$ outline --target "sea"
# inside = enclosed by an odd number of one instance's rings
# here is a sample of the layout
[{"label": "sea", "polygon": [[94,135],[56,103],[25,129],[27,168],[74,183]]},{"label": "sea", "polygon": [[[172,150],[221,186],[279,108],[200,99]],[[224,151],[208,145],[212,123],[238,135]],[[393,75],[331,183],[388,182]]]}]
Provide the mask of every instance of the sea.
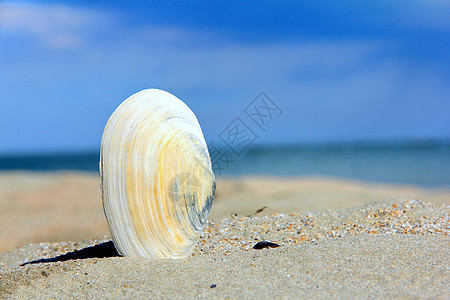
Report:
[{"label": "sea", "polygon": [[[323,176],[376,182],[414,185],[424,187],[450,187],[450,141],[414,142],[341,143],[286,145],[254,145],[238,153],[224,146],[210,150],[214,173],[218,176],[243,176],[247,175],[282,176]],[[98,172],[99,160],[99,150],[87,152],[39,154],[31,155],[14,155],[0,156],[0,170],[17,170],[40,171],[71,170],[81,171]]]}]

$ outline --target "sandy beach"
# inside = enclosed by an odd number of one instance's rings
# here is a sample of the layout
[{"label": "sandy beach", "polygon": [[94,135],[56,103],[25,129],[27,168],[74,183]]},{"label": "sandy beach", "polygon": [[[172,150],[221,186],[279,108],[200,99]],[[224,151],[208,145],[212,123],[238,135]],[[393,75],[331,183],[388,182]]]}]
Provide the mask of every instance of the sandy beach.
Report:
[{"label": "sandy beach", "polygon": [[[121,298],[154,297],[202,298],[247,297],[370,298],[450,297],[449,263],[450,193],[449,189],[425,189],[411,186],[379,184],[329,178],[272,178],[266,177],[220,178],[211,217],[190,258],[179,260],[149,260],[118,257],[109,238],[101,206],[98,175],[83,173],[30,173],[16,172],[0,174],[0,220],[2,228],[0,239],[0,297],[23,298],[41,297],[48,298]],[[274,243],[280,247],[257,250],[252,247],[263,240]]]},{"label": "sandy beach", "polygon": [[[70,172],[2,172],[0,177],[0,253],[31,243],[86,240],[100,236],[109,235],[102,208],[99,176],[94,173]],[[307,212],[311,211],[343,209],[392,198],[418,199],[438,203],[450,204],[450,189],[439,188],[429,189],[419,188],[414,186],[373,183],[333,178],[259,177],[242,177],[240,178],[218,178],[216,195],[209,219],[214,220],[230,218],[233,213],[240,217],[254,214],[260,209],[265,208],[256,216],[264,216],[276,213]]]}]

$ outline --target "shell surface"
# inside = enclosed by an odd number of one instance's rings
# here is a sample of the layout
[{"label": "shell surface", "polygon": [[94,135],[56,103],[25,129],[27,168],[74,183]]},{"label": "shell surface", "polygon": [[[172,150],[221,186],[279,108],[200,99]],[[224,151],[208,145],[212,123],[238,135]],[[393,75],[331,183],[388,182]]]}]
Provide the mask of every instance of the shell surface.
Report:
[{"label": "shell surface", "polygon": [[149,89],[132,95],[119,106],[109,119],[104,131],[101,146],[100,170],[102,182],[102,194],[104,211],[114,244],[119,253],[124,256],[152,258],[183,258],[190,254],[207,220],[212,203],[215,189],[215,181],[207,146],[197,119],[187,105],[171,94],[161,90]]}]

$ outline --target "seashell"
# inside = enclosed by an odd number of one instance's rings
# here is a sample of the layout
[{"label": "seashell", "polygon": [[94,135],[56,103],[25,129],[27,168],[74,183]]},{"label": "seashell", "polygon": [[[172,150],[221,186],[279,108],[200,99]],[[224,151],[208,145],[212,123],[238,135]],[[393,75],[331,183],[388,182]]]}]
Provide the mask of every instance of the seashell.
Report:
[{"label": "seashell", "polygon": [[102,138],[101,149],[100,168],[102,183],[103,208],[115,247],[122,256],[152,258],[183,258],[190,254],[204,227],[211,207],[215,190],[215,179],[207,146],[201,129],[196,117],[186,104],[168,92],[155,89],[147,89],[132,95],[118,107],[107,122]]}]

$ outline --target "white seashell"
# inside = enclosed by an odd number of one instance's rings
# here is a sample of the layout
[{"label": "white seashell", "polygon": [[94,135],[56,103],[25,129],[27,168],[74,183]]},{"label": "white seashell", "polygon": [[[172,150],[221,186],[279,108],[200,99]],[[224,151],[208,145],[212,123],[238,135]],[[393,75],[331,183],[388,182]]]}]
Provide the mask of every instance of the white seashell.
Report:
[{"label": "white seashell", "polygon": [[115,247],[122,256],[157,258],[183,258],[190,254],[207,220],[212,203],[215,189],[215,180],[207,147],[199,124],[195,116],[185,103],[169,93],[155,89],[148,89],[132,95],[119,106],[108,121],[103,134],[101,149],[100,169],[102,181],[103,208]]}]

